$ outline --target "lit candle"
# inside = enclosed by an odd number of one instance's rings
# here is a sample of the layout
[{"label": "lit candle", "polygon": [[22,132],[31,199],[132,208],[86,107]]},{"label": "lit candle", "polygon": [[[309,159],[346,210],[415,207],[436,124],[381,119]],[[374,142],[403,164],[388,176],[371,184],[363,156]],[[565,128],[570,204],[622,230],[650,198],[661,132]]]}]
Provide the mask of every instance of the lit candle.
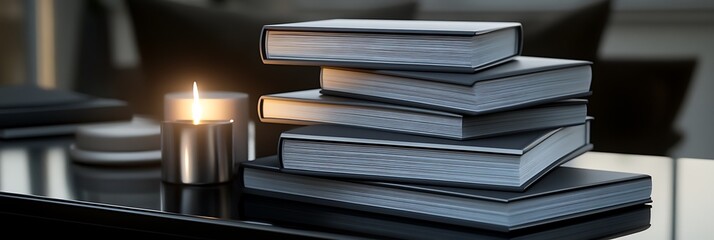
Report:
[{"label": "lit candle", "polygon": [[[233,157],[236,164],[248,160],[249,153],[248,144],[249,98],[248,94],[239,92],[217,91],[201,91],[198,100],[200,107],[200,118],[202,121],[211,120],[223,120],[230,119],[234,120],[233,125]],[[164,121],[170,121],[193,119],[194,96],[191,91],[167,93],[164,97]]]},{"label": "lit candle", "polygon": [[165,182],[187,184],[206,184],[226,182],[232,178],[234,170],[232,143],[233,139],[232,128],[233,120],[202,120],[202,113],[203,107],[200,101],[197,85],[194,81],[193,90],[193,101],[191,105],[192,119],[164,121],[161,128],[162,146],[162,178]]}]

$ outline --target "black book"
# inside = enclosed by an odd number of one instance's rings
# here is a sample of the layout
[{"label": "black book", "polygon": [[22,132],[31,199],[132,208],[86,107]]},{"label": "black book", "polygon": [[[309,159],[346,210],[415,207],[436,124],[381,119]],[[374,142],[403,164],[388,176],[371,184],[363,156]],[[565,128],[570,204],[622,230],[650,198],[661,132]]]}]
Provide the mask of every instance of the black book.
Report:
[{"label": "black book", "polygon": [[34,87],[20,86],[22,87],[12,87],[0,88],[0,95],[4,96],[0,107],[0,138],[13,138],[68,134],[73,132],[78,125],[101,122],[129,120],[132,116],[132,112],[126,102],[113,99],[98,98],[68,91],[39,89]]},{"label": "black book", "polygon": [[533,130],[553,128],[572,125],[581,124],[585,122],[587,111],[587,101],[576,99],[565,100],[536,106],[473,116],[387,103],[326,95],[320,94],[319,89],[308,90],[260,96],[259,105],[259,116],[262,122],[307,125],[318,123],[338,124],[421,135],[462,140],[463,139],[479,138]]},{"label": "black book", "polygon": [[581,217],[562,222],[556,222],[542,226],[504,233],[446,224],[353,210],[247,194],[241,198],[241,219],[248,221],[267,223],[275,226],[308,230],[326,231],[360,237],[402,239],[549,239],[598,239],[613,238],[627,235],[642,231],[650,227],[651,205],[639,205]]},{"label": "black book", "polygon": [[424,185],[361,181],[347,181],[281,172],[277,155],[241,163],[241,173],[244,192],[251,194],[342,208],[462,226],[480,228],[504,232],[534,227],[616,209],[639,205],[650,202],[651,186],[651,177],[647,175],[584,169],[563,167],[558,167],[523,193],[477,189],[444,187]]},{"label": "black book", "polygon": [[520,54],[522,43],[521,23],[501,22],[471,22],[449,21],[345,19],[327,20],[270,25],[264,25],[260,43],[261,53],[264,64],[275,64],[323,66],[337,66],[361,68],[453,72],[471,72],[497,64]]},{"label": "black book", "polygon": [[326,94],[359,98],[472,115],[494,112],[507,108],[530,106],[552,101],[589,95],[592,75],[590,62],[573,60],[520,56],[508,62],[474,73],[419,72],[411,71],[352,69],[326,67],[322,67],[321,78],[322,93]]},{"label": "black book", "polygon": [[589,142],[589,126],[585,124],[575,126],[464,141],[433,138],[333,125],[316,125],[294,129],[281,134],[279,149],[282,168],[286,171],[309,175],[359,179],[378,181],[400,182],[489,189],[508,191],[523,191],[535,181],[557,166],[591,149]]}]

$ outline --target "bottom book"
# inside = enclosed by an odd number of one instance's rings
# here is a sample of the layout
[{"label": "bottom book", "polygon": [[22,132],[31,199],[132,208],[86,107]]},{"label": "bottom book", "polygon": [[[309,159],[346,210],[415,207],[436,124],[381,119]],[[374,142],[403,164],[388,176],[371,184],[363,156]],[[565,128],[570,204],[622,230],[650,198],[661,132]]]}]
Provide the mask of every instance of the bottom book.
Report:
[{"label": "bottom book", "polygon": [[651,188],[651,177],[647,175],[563,167],[556,168],[524,192],[508,192],[478,189],[430,186],[426,185],[344,180],[307,176],[281,172],[277,156],[273,156],[242,163],[241,174],[243,182],[244,192],[252,194],[384,214],[504,232],[528,228],[611,210],[650,202]]},{"label": "bottom book", "polygon": [[620,237],[642,231],[650,227],[651,206],[643,204],[581,217],[562,222],[506,233],[482,230],[465,227],[365,212],[267,197],[252,195],[245,195],[241,198],[240,211],[242,220],[266,223],[276,226],[309,230],[326,231],[341,234],[372,238],[417,239],[596,239]]}]

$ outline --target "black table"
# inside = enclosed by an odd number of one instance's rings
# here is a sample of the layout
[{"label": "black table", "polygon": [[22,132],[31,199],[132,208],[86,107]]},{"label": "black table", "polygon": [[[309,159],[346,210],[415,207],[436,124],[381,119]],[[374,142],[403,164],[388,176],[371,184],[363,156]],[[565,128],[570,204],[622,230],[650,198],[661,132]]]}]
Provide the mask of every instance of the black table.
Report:
[{"label": "black table", "polygon": [[[32,226],[38,229],[59,228],[60,232],[74,235],[95,234],[118,236],[149,236],[234,238],[242,236],[344,238],[399,238],[419,236],[429,237],[470,238],[482,236],[502,238],[556,236],[565,231],[588,233],[589,229],[616,218],[626,222],[638,222],[640,227],[606,234],[610,237],[625,236],[637,239],[669,239],[674,237],[691,239],[712,238],[714,234],[709,219],[714,213],[714,193],[710,186],[714,181],[714,161],[698,159],[674,159],[662,157],[590,152],[567,164],[573,166],[644,173],[653,176],[652,207],[622,210],[521,232],[504,234],[346,210],[337,209],[242,194],[238,179],[226,184],[206,186],[190,186],[161,183],[159,166],[111,167],[92,166],[75,163],[68,157],[67,150],[72,137],[49,138],[5,141],[0,142],[0,216],[6,223],[3,231],[12,231],[14,226]],[[43,231],[28,232],[14,228],[26,235],[39,234]],[[652,226],[640,226],[648,220]],[[626,218],[618,215],[629,214]]]}]

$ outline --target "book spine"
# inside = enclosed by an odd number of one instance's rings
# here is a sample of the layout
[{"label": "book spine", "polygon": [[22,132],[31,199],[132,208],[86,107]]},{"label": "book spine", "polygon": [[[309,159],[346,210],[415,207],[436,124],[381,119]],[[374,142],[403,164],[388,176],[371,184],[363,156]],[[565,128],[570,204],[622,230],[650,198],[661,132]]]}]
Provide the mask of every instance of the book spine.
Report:
[{"label": "book spine", "polygon": [[282,133],[281,135],[278,142],[277,151],[277,155],[280,169],[284,169],[283,156],[283,149],[285,136],[284,138]]},{"label": "book spine", "polygon": [[518,36],[517,35],[518,40],[517,47],[516,56],[520,56],[522,54],[523,44],[523,34],[522,25],[519,25],[515,28],[517,28],[517,32]]},{"label": "book spine", "polygon": [[[263,110],[264,106],[265,99],[272,98],[268,96],[261,96],[259,100],[257,105],[258,109],[257,108],[259,119],[260,121],[264,123],[290,124],[293,125],[308,125],[321,124],[321,122],[314,122],[303,120],[296,120],[284,118],[274,118],[266,117]],[[281,99],[284,100],[286,99]]]},{"label": "book spine", "polygon": [[258,101],[257,107],[257,111],[259,118],[260,121],[263,122],[264,122],[264,117],[262,109],[263,109],[263,105],[265,96],[261,96]]},{"label": "book spine", "polygon": [[267,37],[267,31],[269,30],[267,26],[263,26],[262,30],[261,31],[259,45],[259,49],[261,58],[264,64],[267,64],[268,55],[267,54],[267,43],[266,45]]},{"label": "book spine", "polygon": [[247,188],[245,184],[244,178],[245,174],[244,174],[246,166],[245,165],[241,163],[238,168],[237,175],[238,176],[240,176],[239,181],[240,179],[239,184],[242,190]]}]

